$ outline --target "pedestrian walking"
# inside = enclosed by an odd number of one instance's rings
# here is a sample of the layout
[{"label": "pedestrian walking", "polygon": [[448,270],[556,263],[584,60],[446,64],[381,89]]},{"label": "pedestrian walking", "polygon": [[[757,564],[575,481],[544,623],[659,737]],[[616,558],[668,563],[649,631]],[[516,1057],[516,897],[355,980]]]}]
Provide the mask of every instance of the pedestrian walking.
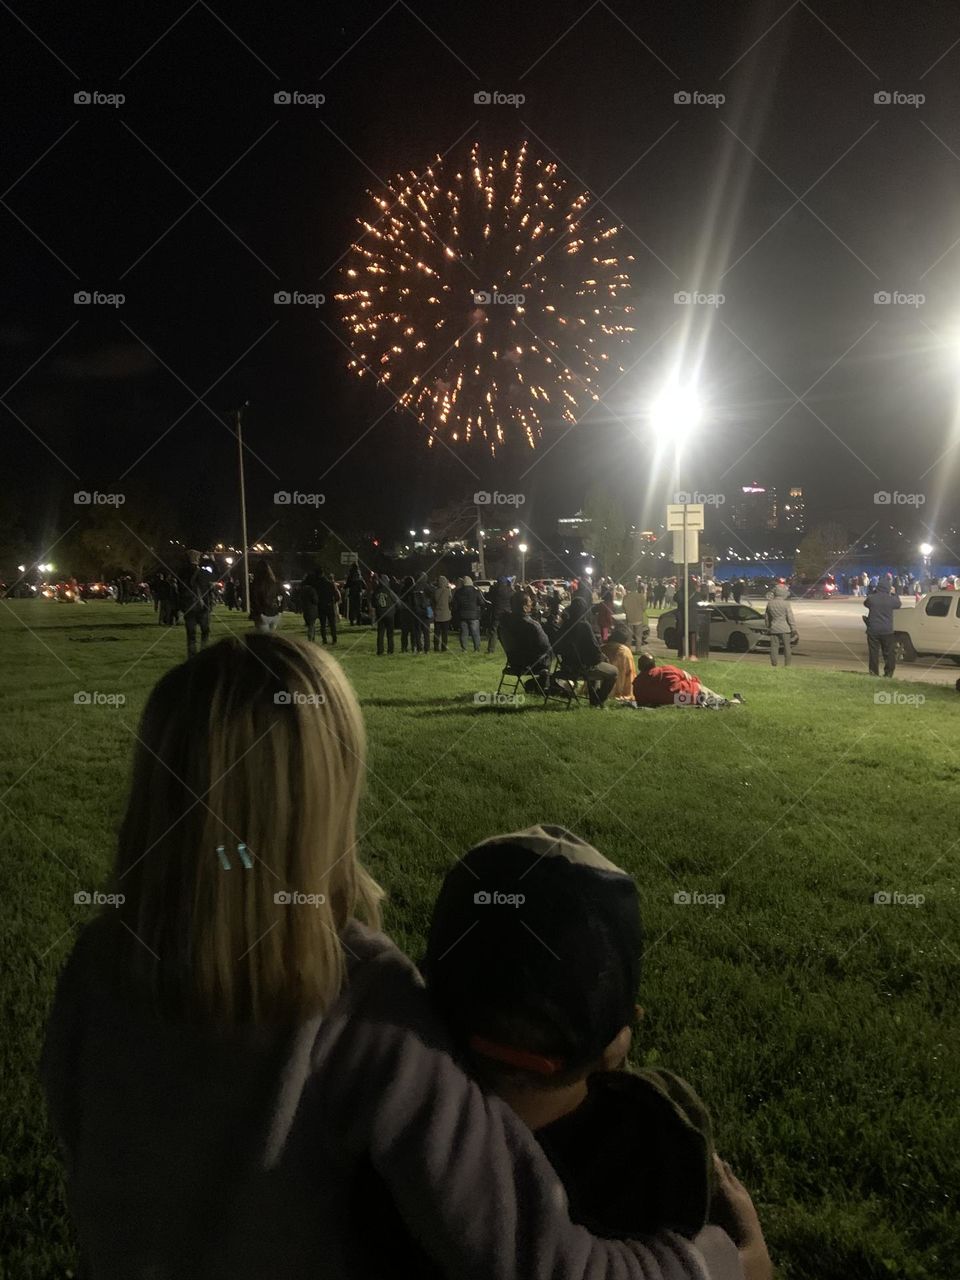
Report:
[{"label": "pedestrian walking", "polygon": [[341,596],[332,573],[318,575],[316,584],[319,612],[318,618],[322,642],[327,645],[329,632],[329,644],[337,645],[337,609]]},{"label": "pedestrian walking", "polygon": [[185,626],[188,658],[195,655],[198,649],[197,636],[199,631],[199,648],[204,648],[208,642],[212,606],[213,581],[212,574],[201,567],[199,551],[190,550],[187,557],[187,563],[178,583],[178,602]]},{"label": "pedestrian walking", "polygon": [[316,639],[316,629],[319,612],[319,603],[317,590],[313,580],[313,575],[308,575],[301,585],[299,598],[301,611],[306,629],[306,639],[313,643]]}]

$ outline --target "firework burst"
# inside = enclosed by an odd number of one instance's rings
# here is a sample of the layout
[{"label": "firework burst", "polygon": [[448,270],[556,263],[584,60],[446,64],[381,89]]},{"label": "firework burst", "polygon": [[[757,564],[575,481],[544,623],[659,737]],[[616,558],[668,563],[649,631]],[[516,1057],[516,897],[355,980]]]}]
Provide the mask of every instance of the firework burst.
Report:
[{"label": "firework burst", "polygon": [[380,193],[371,193],[377,215],[358,221],[363,230],[342,270],[343,290],[335,296],[343,305],[354,357],[347,367],[380,380],[427,428],[431,445],[438,436],[458,442],[480,437],[494,450],[516,432],[534,448],[547,421],[576,422],[601,393],[605,375],[619,370],[618,353],[633,331],[628,319],[633,309],[620,300],[630,282],[614,246],[619,228],[591,215],[591,196],[572,190],[553,163],[531,158],[526,144],[486,160],[475,143],[465,165],[439,159],[422,175],[402,175]]}]

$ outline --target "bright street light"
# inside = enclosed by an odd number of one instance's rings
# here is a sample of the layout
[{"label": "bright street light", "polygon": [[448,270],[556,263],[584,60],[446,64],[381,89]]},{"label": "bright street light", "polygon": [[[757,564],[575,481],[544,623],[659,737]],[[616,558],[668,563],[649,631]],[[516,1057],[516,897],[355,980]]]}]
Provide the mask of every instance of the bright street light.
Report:
[{"label": "bright street light", "polygon": [[430,532],[430,530],[425,528],[422,532],[424,536],[429,536]]},{"label": "bright street light", "polygon": [[922,556],[929,557],[932,553],[934,548],[931,543],[925,542],[919,545],[919,549]]},{"label": "bright street light", "polygon": [[528,545],[524,542],[518,543],[518,548],[520,555],[520,579],[521,583],[525,582],[525,559],[528,548]]},{"label": "bright street light", "polygon": [[662,390],[653,403],[650,416],[653,429],[658,436],[670,437],[679,448],[703,420],[703,405],[695,389],[690,386],[682,386],[677,382],[671,382]]}]

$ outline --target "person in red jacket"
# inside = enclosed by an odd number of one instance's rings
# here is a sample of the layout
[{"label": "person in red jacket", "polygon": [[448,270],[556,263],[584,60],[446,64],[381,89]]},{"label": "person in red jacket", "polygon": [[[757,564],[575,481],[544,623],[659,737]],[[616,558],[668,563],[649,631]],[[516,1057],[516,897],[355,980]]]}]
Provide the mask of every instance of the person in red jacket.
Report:
[{"label": "person in red jacket", "polygon": [[638,659],[638,673],[633,684],[634,699],[638,707],[652,707],[672,705],[719,709],[745,701],[739,693],[729,699],[704,687],[698,677],[680,668],[669,665],[658,665],[655,657],[649,653],[642,653]]}]

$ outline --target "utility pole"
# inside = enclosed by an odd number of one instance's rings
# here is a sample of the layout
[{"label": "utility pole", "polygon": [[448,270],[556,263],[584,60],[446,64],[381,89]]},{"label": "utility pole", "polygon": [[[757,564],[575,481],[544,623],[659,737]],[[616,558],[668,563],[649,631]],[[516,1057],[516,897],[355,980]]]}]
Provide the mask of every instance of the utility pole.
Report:
[{"label": "utility pole", "polygon": [[479,578],[482,580],[486,580],[484,549],[482,520],[479,507],[476,508],[477,518],[476,522],[477,526],[478,548]]},{"label": "utility pole", "polygon": [[246,401],[236,409],[236,430],[238,446],[239,479],[241,510],[242,561],[243,571],[243,583],[245,610],[249,616],[250,610],[249,571],[248,566],[248,541],[242,434],[242,421],[244,409],[250,404]]}]

